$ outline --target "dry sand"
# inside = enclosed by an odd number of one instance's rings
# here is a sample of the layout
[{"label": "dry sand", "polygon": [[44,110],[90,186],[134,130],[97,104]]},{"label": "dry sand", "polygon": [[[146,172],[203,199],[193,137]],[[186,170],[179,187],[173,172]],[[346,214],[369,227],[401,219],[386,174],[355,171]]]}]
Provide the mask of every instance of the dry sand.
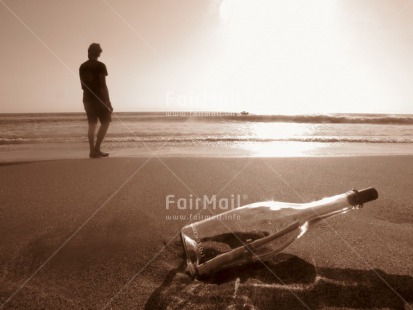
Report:
[{"label": "dry sand", "polygon": [[[388,156],[384,157],[301,158],[125,158],[90,160],[64,160],[6,165],[0,166],[0,303],[6,308],[105,308],[164,309],[234,309],[371,308],[403,309],[413,306],[413,202],[413,156]],[[193,280],[185,273],[185,263],[178,233],[188,220],[167,220],[168,216],[197,214],[196,210],[165,209],[165,196],[186,197],[218,194],[219,198],[241,194],[243,204],[268,200],[304,202],[369,186],[377,187],[379,199],[358,210],[325,220],[267,264],[255,264],[223,272],[207,279]],[[201,214],[209,214],[208,210],[201,210]]]}]

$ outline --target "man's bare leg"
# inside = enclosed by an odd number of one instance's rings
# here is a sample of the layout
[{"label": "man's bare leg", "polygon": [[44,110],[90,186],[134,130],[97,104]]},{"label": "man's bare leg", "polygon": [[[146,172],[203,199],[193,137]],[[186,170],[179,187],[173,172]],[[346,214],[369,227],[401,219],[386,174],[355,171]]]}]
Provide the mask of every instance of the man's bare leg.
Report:
[{"label": "man's bare leg", "polygon": [[98,131],[97,136],[96,143],[94,147],[94,153],[97,154],[103,154],[100,149],[101,144],[106,134],[110,124],[109,122],[105,122],[107,123],[102,123]]},{"label": "man's bare leg", "polygon": [[94,138],[96,130],[96,124],[90,124],[89,122],[88,133],[88,137],[90,149],[90,156],[93,156],[94,154]]}]

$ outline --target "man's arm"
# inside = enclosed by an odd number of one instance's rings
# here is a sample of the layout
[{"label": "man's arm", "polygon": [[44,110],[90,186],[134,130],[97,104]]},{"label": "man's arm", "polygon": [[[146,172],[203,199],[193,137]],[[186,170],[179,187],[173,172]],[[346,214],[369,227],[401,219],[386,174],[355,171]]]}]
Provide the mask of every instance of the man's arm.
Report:
[{"label": "man's arm", "polygon": [[113,108],[110,101],[108,88],[106,82],[106,77],[104,74],[100,74],[99,76],[101,88],[102,93],[104,102],[107,107],[112,111],[113,111]]},{"label": "man's arm", "polygon": [[82,90],[86,89],[85,88],[83,81],[83,66],[80,66],[79,70],[79,74],[80,82]]}]

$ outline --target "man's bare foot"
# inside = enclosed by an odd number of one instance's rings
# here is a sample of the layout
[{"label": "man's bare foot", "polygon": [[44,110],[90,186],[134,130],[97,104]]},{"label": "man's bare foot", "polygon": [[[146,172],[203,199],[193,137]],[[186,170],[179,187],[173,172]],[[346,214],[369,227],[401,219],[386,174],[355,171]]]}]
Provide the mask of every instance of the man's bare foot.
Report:
[{"label": "man's bare foot", "polygon": [[109,153],[103,152],[99,150],[95,150],[94,153],[94,154],[99,156],[102,157],[108,157],[109,155]]},{"label": "man's bare foot", "polygon": [[93,152],[92,154],[92,151],[89,155],[90,158],[99,158],[103,157],[101,154]]}]

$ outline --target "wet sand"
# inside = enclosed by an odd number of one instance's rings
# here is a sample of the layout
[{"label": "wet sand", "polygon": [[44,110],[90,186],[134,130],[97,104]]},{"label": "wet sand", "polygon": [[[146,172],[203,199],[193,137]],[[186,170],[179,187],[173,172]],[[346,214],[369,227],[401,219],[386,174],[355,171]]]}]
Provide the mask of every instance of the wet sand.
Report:
[{"label": "wet sand", "polygon": [[[0,302],[5,309],[72,308],[203,309],[376,308],[403,309],[413,305],[413,215],[412,209],[413,156],[281,158],[115,158],[94,160],[76,159],[11,164],[0,166]],[[192,280],[186,272],[183,251],[178,235],[180,229],[196,215],[210,215],[208,210],[180,210],[175,204],[166,209],[166,197],[173,194],[176,199],[216,194],[223,199],[240,194],[242,205],[259,201],[272,200],[291,202],[305,202],[373,185],[379,191],[379,199],[362,208],[321,222],[279,255],[265,264],[253,264],[246,267],[228,270],[206,279]]]}]

